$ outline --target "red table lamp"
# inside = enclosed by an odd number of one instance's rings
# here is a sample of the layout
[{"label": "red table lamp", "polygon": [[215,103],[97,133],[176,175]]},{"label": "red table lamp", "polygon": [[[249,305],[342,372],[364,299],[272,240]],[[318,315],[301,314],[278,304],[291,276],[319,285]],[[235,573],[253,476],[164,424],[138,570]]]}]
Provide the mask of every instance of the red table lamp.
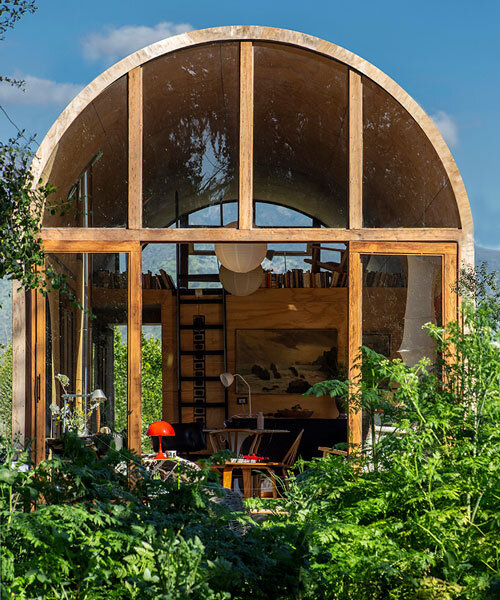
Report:
[{"label": "red table lamp", "polygon": [[159,437],[159,450],[155,460],[166,460],[167,458],[164,454],[162,450],[162,446],[161,442],[163,436],[174,436],[175,432],[172,426],[168,422],[164,421],[156,421],[149,425],[146,434],[151,437]]}]

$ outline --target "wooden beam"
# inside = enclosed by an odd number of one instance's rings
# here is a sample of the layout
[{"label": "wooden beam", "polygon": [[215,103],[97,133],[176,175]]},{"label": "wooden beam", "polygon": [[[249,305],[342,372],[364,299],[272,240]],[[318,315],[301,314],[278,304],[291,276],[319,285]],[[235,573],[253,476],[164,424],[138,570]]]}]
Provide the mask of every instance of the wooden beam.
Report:
[{"label": "wooden beam", "polygon": [[447,325],[449,323],[457,320],[458,316],[458,294],[457,290],[458,276],[458,261],[457,252],[454,254],[446,254],[444,257],[442,285],[443,311],[443,325]]},{"label": "wooden beam", "polygon": [[243,242],[258,241],[289,242],[346,242],[350,241],[391,242],[433,242],[460,241],[464,238],[462,230],[449,228],[435,229],[402,228],[388,229],[362,229],[312,228],[258,228],[252,229],[216,228],[168,229],[156,228],[145,228],[136,230],[104,228],[48,228],[43,230],[41,236],[46,247],[47,242],[59,242],[61,246],[51,246],[62,252],[76,242],[92,242],[91,251],[112,251],[106,244],[113,243],[113,248],[118,248],[117,244],[124,244],[123,248],[132,241],[167,243],[180,242],[228,242],[239,241]]},{"label": "wooden beam", "polygon": [[140,246],[136,245],[135,251],[129,253],[128,276],[128,413],[128,448],[140,455],[141,453],[142,425],[142,413],[141,400],[142,396],[141,383],[141,336],[142,314],[142,254]]},{"label": "wooden beam", "polygon": [[35,360],[34,398],[35,436],[35,446],[34,459],[36,464],[40,463],[45,457],[45,439],[46,417],[46,366],[45,319],[45,298],[41,293],[35,292],[36,339]]},{"label": "wooden beam", "polygon": [[86,240],[74,239],[71,231],[67,230],[72,240],[68,239],[60,240],[44,240],[43,244],[45,252],[58,253],[81,252],[94,253],[127,252],[137,249],[137,241],[131,241],[124,242],[114,241],[107,241],[93,240],[92,237]]},{"label": "wooden beam", "polygon": [[254,61],[253,42],[240,42],[240,123],[239,148],[239,228],[245,230],[252,230],[253,222],[253,127],[254,105]]},{"label": "wooden beam", "polygon": [[[348,302],[348,366],[349,378],[355,387],[361,376],[358,360],[360,348],[362,344],[362,271],[360,253],[350,251],[348,269],[349,273]],[[350,406],[348,408],[348,438],[350,451],[355,451],[360,448],[362,441],[362,411]]]},{"label": "wooden beam", "polygon": [[143,96],[142,67],[140,66],[132,70],[128,74],[128,226],[133,229],[142,227],[142,179],[143,175],[142,171],[143,151]]},{"label": "wooden beam", "polygon": [[351,70],[349,72],[349,227],[352,229],[361,229],[363,224],[362,207],[363,171],[363,117],[362,94],[362,85],[361,76],[357,73]]},{"label": "wooden beam", "polygon": [[456,243],[436,242],[400,242],[396,243],[384,242],[351,242],[351,251],[366,254],[409,254],[432,255],[440,255],[449,254],[457,256],[457,247]]},{"label": "wooden beam", "polygon": [[26,356],[27,342],[26,303],[26,294],[18,281],[14,281],[12,293],[12,411],[12,439],[15,440],[18,436],[20,442],[23,444],[26,436],[26,402],[27,398],[26,381]]}]

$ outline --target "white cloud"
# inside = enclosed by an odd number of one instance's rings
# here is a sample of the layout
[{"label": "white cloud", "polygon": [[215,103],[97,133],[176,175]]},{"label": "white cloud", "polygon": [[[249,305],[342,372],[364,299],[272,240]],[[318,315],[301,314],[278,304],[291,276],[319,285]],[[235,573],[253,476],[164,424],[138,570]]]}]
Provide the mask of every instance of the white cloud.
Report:
[{"label": "white cloud", "polygon": [[10,105],[29,105],[48,106],[53,105],[64,106],[70,102],[81,90],[84,86],[70,83],[59,83],[51,80],[39,78],[31,75],[21,76],[15,74],[16,79],[23,79],[25,82],[24,90],[10,85],[5,82],[0,82],[0,102]]},{"label": "white cloud", "polygon": [[447,144],[452,148],[458,146],[458,125],[452,117],[444,111],[440,110],[430,116],[440,131]]},{"label": "white cloud", "polygon": [[86,37],[83,42],[83,50],[85,57],[91,60],[116,60],[124,57],[135,51],[162,39],[192,30],[192,25],[185,23],[175,23],[166,21],[159,23],[153,27],[143,26],[124,26],[117,28],[110,27],[103,33],[93,33]]}]

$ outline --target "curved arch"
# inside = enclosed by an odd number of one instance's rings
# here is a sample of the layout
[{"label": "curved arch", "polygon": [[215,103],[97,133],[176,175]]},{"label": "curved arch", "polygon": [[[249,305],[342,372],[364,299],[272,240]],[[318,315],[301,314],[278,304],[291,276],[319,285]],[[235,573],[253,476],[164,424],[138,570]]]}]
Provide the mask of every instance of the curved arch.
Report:
[{"label": "curved arch", "polygon": [[471,251],[473,228],[472,216],[464,184],[455,162],[448,147],[434,123],[421,107],[392,79],[372,64],[344,48],[316,37],[289,30],[259,26],[227,26],[194,31],[178,35],[152,44],[128,56],[106,70],[81,91],[61,114],[44,138],[34,159],[32,168],[35,180],[43,178],[57,144],[73,120],[108,86],[133,69],[155,58],[177,50],[211,42],[248,40],[269,41],[287,44],[314,51],[343,63],[374,81],[406,109],[423,131],[431,143],[443,165],[449,179],[456,200],[468,255]]}]

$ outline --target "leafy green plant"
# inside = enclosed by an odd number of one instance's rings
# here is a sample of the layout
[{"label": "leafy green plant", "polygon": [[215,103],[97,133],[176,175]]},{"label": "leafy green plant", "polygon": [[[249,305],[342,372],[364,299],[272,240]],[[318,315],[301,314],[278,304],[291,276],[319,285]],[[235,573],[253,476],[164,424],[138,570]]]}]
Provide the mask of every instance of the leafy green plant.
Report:
[{"label": "leafy green plant", "polygon": [[482,598],[492,594],[500,573],[500,558],[498,554],[500,499],[500,345],[499,325],[500,297],[494,276],[483,273],[465,273],[461,290],[463,327],[455,322],[444,328],[429,325],[429,333],[437,342],[439,360],[432,367],[425,361],[410,369],[399,360],[391,361],[364,349],[362,355],[364,380],[357,387],[349,382],[331,381],[315,386],[318,393],[345,394],[349,400],[374,415],[375,408],[388,411],[396,433],[378,438],[375,445],[347,459],[337,456],[300,464],[300,472],[292,482],[286,506],[288,517],[276,516],[274,521],[311,525],[311,543],[330,555],[327,561],[313,561],[312,568],[317,575],[318,597],[345,599],[420,598]]}]

